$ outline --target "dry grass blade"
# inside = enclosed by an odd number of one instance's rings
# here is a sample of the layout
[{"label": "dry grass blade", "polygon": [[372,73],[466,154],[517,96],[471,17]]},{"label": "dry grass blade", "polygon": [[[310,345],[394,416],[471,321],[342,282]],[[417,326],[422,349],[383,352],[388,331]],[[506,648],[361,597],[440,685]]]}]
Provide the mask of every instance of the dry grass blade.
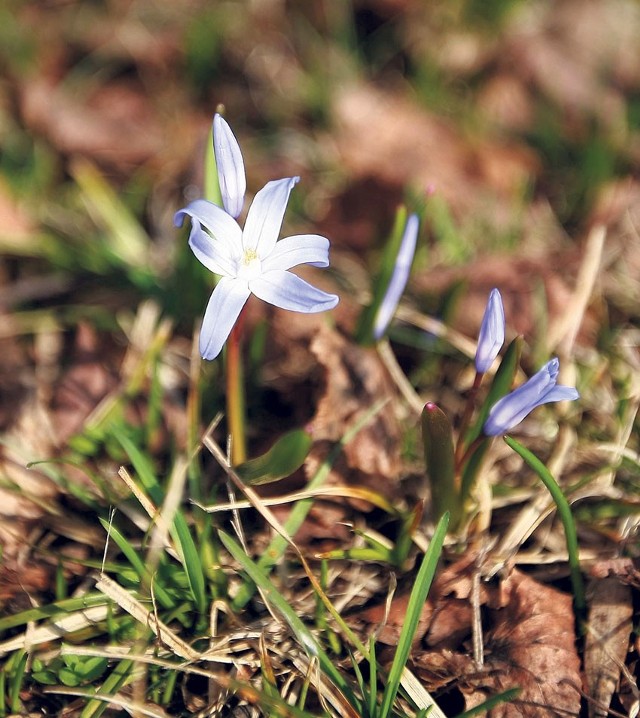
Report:
[{"label": "dry grass blade", "polygon": [[408,307],[400,305],[395,313],[397,317],[416,327],[432,334],[438,338],[447,342],[469,358],[474,359],[477,347],[476,342],[470,339],[459,332],[449,327],[441,321],[435,318],[421,313]]},{"label": "dry grass blade", "polygon": [[[158,514],[158,511],[155,505],[150,501],[146,495],[138,486],[125,467],[121,466],[117,473],[123,481],[144,510],[153,521],[157,516],[158,524],[164,524],[164,520],[162,516]],[[167,534],[169,530],[168,527],[166,527]]]},{"label": "dry grass blade", "polygon": [[185,483],[187,475],[188,463],[184,457],[178,457],[172,470],[167,491],[161,511],[154,516],[155,525],[149,541],[149,548],[146,563],[149,570],[152,574],[158,564],[163,549],[168,543],[170,527],[183,496]]},{"label": "dry grass blade", "polygon": [[95,606],[65,616],[62,618],[53,620],[49,625],[40,626],[0,643],[0,655],[13,651],[23,649],[27,650],[31,647],[51,641],[55,641],[106,619],[109,612],[109,606]]},{"label": "dry grass blade", "polygon": [[549,327],[547,347],[551,351],[557,347],[565,358],[571,356],[576,338],[595,285],[599,273],[606,234],[606,228],[600,225],[596,225],[589,234],[583,259],[576,280],[575,289],[564,312]]},{"label": "dry grass blade", "polygon": [[[288,503],[292,503],[310,498],[325,497],[354,498],[366,501],[390,513],[395,513],[394,507],[380,495],[370,490],[358,487],[340,486],[325,486],[313,490],[301,491],[285,495],[262,499],[264,506],[276,506]],[[248,500],[208,505],[203,505],[195,501],[191,502],[207,513],[213,513],[250,508],[254,505]]]},{"label": "dry grass blade", "polygon": [[243,493],[254,508],[258,511],[271,527],[299,553],[293,541],[282,524],[254,490],[249,486],[245,485],[238,475],[231,466],[225,454],[217,443],[207,434],[203,440],[204,444],[227,474],[239,491]]},{"label": "dry grass blade", "polygon": [[210,436],[205,436],[204,443],[227,473],[235,485],[247,498],[269,524],[291,547],[295,552],[301,564],[306,575],[318,596],[328,611],[337,621],[347,635],[352,644],[366,656],[367,650],[345,624],[321,586],[300,549],[273,513],[252,488],[244,484],[240,478],[230,465],[225,455],[215,441]]},{"label": "dry grass blade", "polygon": [[419,416],[424,407],[424,402],[420,397],[411,384],[399,364],[389,344],[388,340],[385,339],[377,343],[376,348],[387,370],[412,410]]},{"label": "dry grass blade", "polygon": [[193,661],[198,660],[199,654],[180,638],[152,612],[145,608],[141,602],[134,598],[131,594],[110,578],[104,574],[100,575],[96,584],[96,588],[110,598],[123,610],[129,614],[144,626],[148,626],[157,636],[160,641],[177,655],[186,660]]}]

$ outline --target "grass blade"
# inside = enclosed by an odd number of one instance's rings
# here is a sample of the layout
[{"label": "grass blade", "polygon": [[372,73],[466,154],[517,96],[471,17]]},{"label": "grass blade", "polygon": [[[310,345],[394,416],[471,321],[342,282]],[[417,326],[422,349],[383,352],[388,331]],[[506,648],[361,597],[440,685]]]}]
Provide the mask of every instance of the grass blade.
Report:
[{"label": "grass blade", "polygon": [[421,612],[429,592],[441,553],[449,522],[449,514],[445,513],[438,523],[433,537],[425,554],[413,587],[408,604],[407,612],[392,665],[389,674],[379,714],[380,718],[386,718],[390,716],[393,705],[409,655]]}]

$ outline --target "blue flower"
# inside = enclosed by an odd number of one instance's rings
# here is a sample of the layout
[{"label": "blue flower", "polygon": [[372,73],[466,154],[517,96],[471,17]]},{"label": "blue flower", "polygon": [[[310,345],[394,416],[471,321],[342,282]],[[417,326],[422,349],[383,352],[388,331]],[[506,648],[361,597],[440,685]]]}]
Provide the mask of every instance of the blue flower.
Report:
[{"label": "blue flower", "polygon": [[543,404],[550,402],[579,399],[579,392],[574,388],[556,384],[559,370],[559,360],[555,358],[550,361],[524,384],[500,399],[493,406],[483,427],[484,434],[488,436],[495,436],[505,434],[524,419],[535,408]]},{"label": "blue flower", "polygon": [[390,320],[395,312],[408,280],[415,251],[419,226],[418,215],[412,214],[407,220],[396,259],[392,275],[384,297],[377,311],[373,327],[373,334],[376,341],[380,339],[384,333]]},{"label": "blue flower", "polygon": [[475,365],[478,373],[483,374],[488,371],[498,354],[504,342],[505,332],[505,319],[503,305],[499,290],[494,288],[490,293],[480,329],[475,359]]},{"label": "blue flower", "polygon": [[243,229],[235,222],[242,210],[246,185],[244,165],[239,145],[229,126],[217,113],[213,123],[214,148],[224,209],[204,199],[195,200],[175,214],[174,223],[179,228],[187,215],[191,218],[190,246],[197,259],[212,272],[221,276],[208,303],[202,325],[199,344],[202,358],[212,360],[219,354],[250,294],[281,308],[306,313],[325,311],[336,306],[338,297],[312,286],[288,270],[300,264],[328,267],[329,239],[316,234],[304,234],[278,239],[290,193],[300,178],[294,177],[268,182],[256,195],[249,209]]}]

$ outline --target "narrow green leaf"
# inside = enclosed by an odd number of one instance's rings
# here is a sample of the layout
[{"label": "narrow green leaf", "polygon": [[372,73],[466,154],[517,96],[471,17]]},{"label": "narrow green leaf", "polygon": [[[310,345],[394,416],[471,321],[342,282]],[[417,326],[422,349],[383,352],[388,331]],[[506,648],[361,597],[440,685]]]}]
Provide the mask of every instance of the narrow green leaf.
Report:
[{"label": "narrow green leaf", "polygon": [[380,710],[378,714],[380,718],[388,718],[391,714],[392,708],[410,652],[421,612],[429,592],[441,554],[449,523],[449,514],[445,513],[440,519],[420,567],[409,599],[407,611],[386,685]]},{"label": "narrow green leaf", "polygon": [[18,613],[0,618],[0,633],[12,628],[32,622],[49,618],[58,618],[73,612],[78,611],[94,606],[105,605],[110,601],[102,593],[96,593],[67,599],[49,604],[39,607],[34,607]]},{"label": "narrow green leaf", "polygon": [[111,255],[126,267],[140,269],[148,273],[152,272],[148,256],[150,243],[148,236],[140,223],[127,207],[96,166],[85,160],[77,160],[72,165],[72,173],[81,192],[81,196],[96,223],[107,231],[109,241],[105,248],[105,253]]},{"label": "narrow green leaf", "polygon": [[13,656],[15,656],[13,673],[9,688],[10,704],[11,712],[17,714],[21,712],[22,707],[22,703],[20,698],[20,694],[24,677],[28,656],[27,652],[21,649]]},{"label": "narrow green leaf", "polygon": [[[203,614],[206,610],[206,594],[204,573],[198,552],[183,513],[177,510],[171,530],[171,534],[179,550],[197,608]],[[121,429],[114,428],[113,434],[127,454],[144,489],[154,503],[159,507],[163,500],[163,490],[158,482],[152,465],[149,459]]]},{"label": "narrow green leaf", "polygon": [[172,533],[180,551],[184,566],[189,582],[190,588],[195,600],[196,606],[202,616],[206,613],[207,606],[206,589],[204,573],[199,553],[192,536],[183,513],[176,511]]},{"label": "narrow green leaf", "polygon": [[[96,693],[101,696],[114,696],[132,674],[135,666],[134,660],[126,659],[120,661],[114,669],[105,680]],[[79,718],[97,718],[105,712],[109,707],[109,702],[104,700],[94,699],[87,703]]]},{"label": "narrow green leaf", "polygon": [[579,561],[579,551],[576,527],[569,503],[554,477],[540,459],[510,436],[505,436],[504,439],[508,446],[518,453],[530,468],[536,473],[550,493],[558,511],[558,515],[564,528],[568,554],[568,558],[575,605],[581,632],[584,629],[583,622],[586,610],[586,602],[584,586]]},{"label": "narrow green leaf", "polygon": [[400,569],[404,566],[413,545],[413,540],[416,530],[420,523],[423,514],[424,502],[420,501],[414,506],[412,510],[402,517],[402,524],[399,532],[391,551],[391,563]]},{"label": "narrow green leaf", "polygon": [[126,537],[111,523],[100,517],[98,519],[107,533],[120,549],[138,576],[141,582],[149,587],[153,584],[153,589],[154,595],[162,607],[167,609],[171,609],[175,608],[175,602],[161,585],[153,581],[152,577],[138,553],[131,545]]},{"label": "narrow green leaf", "polygon": [[260,456],[242,463],[235,467],[235,471],[247,485],[259,485],[273,482],[289,476],[302,466],[312,446],[312,436],[304,430],[297,429],[289,432],[278,439],[268,451]]},{"label": "narrow green leaf", "polygon": [[376,643],[374,635],[371,635],[369,641],[369,656],[370,676],[368,698],[368,707],[369,715],[373,718],[376,714],[376,705],[378,692],[377,685],[378,678],[377,675],[377,662],[375,649]]},{"label": "narrow green leaf", "polygon": [[163,500],[163,491],[157,480],[153,466],[149,458],[145,455],[119,426],[112,426],[111,432],[115,438],[122,447],[130,460],[137,476],[140,480],[144,489],[156,506],[160,506]]},{"label": "narrow green leaf", "polygon": [[6,698],[6,673],[4,669],[0,669],[0,716],[4,717],[7,713]]}]

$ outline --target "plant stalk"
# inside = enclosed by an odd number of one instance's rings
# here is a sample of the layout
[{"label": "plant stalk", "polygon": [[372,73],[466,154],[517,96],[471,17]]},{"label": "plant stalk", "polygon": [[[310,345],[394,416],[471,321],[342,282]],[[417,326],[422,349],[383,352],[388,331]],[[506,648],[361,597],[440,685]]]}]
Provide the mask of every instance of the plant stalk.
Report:
[{"label": "plant stalk", "polygon": [[226,349],[226,398],[228,431],[231,438],[231,463],[234,467],[244,462],[247,458],[245,425],[245,401],[244,374],[242,362],[242,332],[244,312],[241,313],[229,336]]}]

